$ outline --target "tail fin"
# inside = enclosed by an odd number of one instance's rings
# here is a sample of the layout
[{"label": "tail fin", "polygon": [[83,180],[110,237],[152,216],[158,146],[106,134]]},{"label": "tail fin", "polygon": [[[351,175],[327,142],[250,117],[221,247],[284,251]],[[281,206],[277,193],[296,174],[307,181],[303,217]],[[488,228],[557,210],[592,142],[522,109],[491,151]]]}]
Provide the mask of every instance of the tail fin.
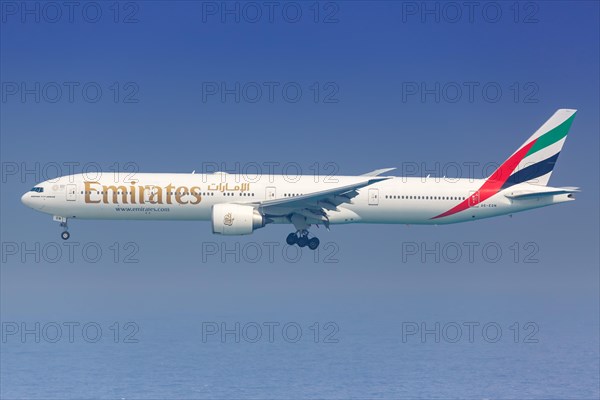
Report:
[{"label": "tail fin", "polygon": [[569,109],[559,109],[513,154],[490,176],[489,180],[502,182],[501,189],[525,182],[546,187],[557,159],[566,139],[567,134],[572,123],[577,110]]}]

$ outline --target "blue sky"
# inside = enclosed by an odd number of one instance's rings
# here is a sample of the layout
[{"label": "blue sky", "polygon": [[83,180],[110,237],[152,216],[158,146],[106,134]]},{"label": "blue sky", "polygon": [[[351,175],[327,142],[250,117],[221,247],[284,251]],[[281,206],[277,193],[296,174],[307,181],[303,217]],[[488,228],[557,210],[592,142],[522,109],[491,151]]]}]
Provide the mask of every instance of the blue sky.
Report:
[{"label": "blue sky", "polygon": [[[259,22],[252,22],[254,10],[242,2],[159,2],[83,3],[70,20],[64,4],[59,18],[43,3],[29,2],[32,13],[25,13],[23,3],[3,2],[0,45],[2,194],[1,199],[3,256],[0,287],[2,320],[118,319],[176,321],[275,319],[338,320],[346,339],[364,345],[378,341],[388,320],[467,320],[538,321],[545,346],[558,348],[577,333],[581,352],[598,342],[599,140],[599,4],[590,2],[483,3],[473,10],[435,2],[361,2],[277,3],[271,22],[266,2],[251,3],[261,11]],[[98,165],[105,170],[134,163],[141,172],[191,172],[222,163],[229,169],[254,163],[298,164],[306,172],[357,174],[384,167],[419,168],[412,175],[443,175],[448,165],[462,165],[461,176],[468,175],[467,163],[474,165],[475,177],[482,177],[485,163],[503,161],[559,107],[579,110],[550,182],[554,186],[580,186],[583,190],[576,202],[502,218],[444,227],[346,226],[318,231],[321,241],[332,245],[315,259],[305,252],[298,263],[290,263],[279,246],[272,261],[263,254],[256,263],[202,253],[211,244],[243,247],[255,242],[265,252],[269,243],[282,242],[290,227],[272,226],[245,238],[212,237],[209,223],[171,222],[76,221],[71,224],[72,241],[97,244],[105,254],[94,264],[77,252],[73,263],[63,254],[55,264],[21,255],[23,248],[59,243],[59,229],[49,216],[25,208],[18,199],[36,182],[35,174],[19,175],[27,168],[52,175],[53,166],[76,162],[75,172]],[[402,253],[411,244],[432,248],[469,242],[500,247],[504,254],[494,263],[478,252],[471,263],[464,254],[455,264]],[[597,366],[581,378],[582,395],[596,395],[598,349],[591,352]],[[178,338],[146,329],[146,343],[173,344]],[[567,351],[562,360],[544,361],[557,372],[562,362],[582,361]],[[129,242],[135,243],[135,265],[122,262]],[[533,351],[524,361],[533,365],[542,361],[542,351]],[[2,365],[3,370],[26,363],[14,355]],[[6,254],[7,243],[17,243],[18,255]],[[239,11],[239,23],[235,14],[223,14],[223,7]],[[363,343],[357,338],[364,328],[370,333]],[[375,375],[364,387],[377,387]],[[111,246],[116,242],[121,251],[116,257]],[[528,253],[539,262],[524,262]]]}]

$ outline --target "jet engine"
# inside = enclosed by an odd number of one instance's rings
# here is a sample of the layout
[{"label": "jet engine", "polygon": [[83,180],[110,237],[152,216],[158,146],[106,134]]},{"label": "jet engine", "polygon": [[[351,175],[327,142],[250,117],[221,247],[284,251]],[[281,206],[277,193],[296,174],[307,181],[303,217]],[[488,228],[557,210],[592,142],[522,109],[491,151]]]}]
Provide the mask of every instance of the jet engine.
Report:
[{"label": "jet engine", "polygon": [[212,208],[212,225],[213,233],[225,235],[244,235],[251,234],[254,230],[265,226],[267,222],[264,216],[257,211],[254,207],[245,205],[231,204],[215,204]]}]

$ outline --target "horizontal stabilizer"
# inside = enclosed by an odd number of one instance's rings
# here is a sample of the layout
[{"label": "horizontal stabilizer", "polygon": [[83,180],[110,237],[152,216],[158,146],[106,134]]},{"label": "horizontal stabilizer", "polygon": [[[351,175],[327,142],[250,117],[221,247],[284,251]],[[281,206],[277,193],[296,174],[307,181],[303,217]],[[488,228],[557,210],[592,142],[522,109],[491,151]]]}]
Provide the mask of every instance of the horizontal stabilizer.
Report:
[{"label": "horizontal stabilizer", "polygon": [[551,188],[548,187],[547,190],[526,190],[514,191],[510,192],[505,195],[508,198],[517,200],[518,199],[528,199],[540,197],[551,196],[563,194],[570,194],[581,191],[580,189],[575,187]]}]

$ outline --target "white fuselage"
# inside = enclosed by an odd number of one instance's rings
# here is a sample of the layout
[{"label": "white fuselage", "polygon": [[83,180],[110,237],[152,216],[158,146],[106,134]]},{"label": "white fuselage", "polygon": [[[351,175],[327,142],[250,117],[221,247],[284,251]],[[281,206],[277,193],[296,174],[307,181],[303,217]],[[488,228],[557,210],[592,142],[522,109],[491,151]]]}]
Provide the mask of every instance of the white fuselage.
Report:
[{"label": "white fuselage", "polygon": [[[351,184],[364,180],[365,176],[314,176],[290,177],[282,175],[264,175],[253,179],[239,175],[221,173],[201,174],[142,173],[130,178],[116,176],[110,173],[91,179],[82,174],[65,176],[37,185],[38,190],[25,193],[21,200],[28,206],[45,213],[65,218],[88,219],[175,220],[210,220],[212,207],[219,203],[250,204],[273,199],[288,198]],[[508,214],[572,200],[572,195],[560,194],[515,201],[505,195],[523,190],[531,191],[546,188],[526,183],[512,186],[459,212],[440,218],[433,218],[466,201],[480,189],[485,180],[436,178],[393,177],[360,189],[351,202],[342,204],[328,214],[329,224],[360,223],[414,224],[441,224],[454,223]],[[289,216],[282,208],[278,214],[269,216],[274,223],[290,223]]]}]

